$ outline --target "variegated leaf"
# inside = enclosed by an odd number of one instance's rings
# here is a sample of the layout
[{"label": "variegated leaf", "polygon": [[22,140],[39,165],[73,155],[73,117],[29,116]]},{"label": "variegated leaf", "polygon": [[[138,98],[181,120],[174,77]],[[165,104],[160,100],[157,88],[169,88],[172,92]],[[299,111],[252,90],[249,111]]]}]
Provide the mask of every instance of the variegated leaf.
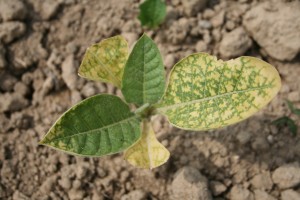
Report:
[{"label": "variegated leaf", "polygon": [[112,37],[104,40],[97,44],[95,44],[88,48],[85,54],[82,62],[78,72],[80,76],[92,80],[107,82],[111,83],[120,88],[121,84],[124,66],[127,60],[128,56],[128,44],[124,37],[118,36]]},{"label": "variegated leaf", "polygon": [[171,123],[176,126],[184,129],[197,130],[204,130],[222,127],[238,122],[250,116],[259,110],[272,100],[279,90],[281,86],[281,81],[277,70],[269,64],[259,59],[252,57],[240,57],[236,59],[225,62],[205,53],[199,53],[188,56],[175,65],[171,72],[167,89],[165,94],[160,103],[156,105],[158,112],[166,115]]}]

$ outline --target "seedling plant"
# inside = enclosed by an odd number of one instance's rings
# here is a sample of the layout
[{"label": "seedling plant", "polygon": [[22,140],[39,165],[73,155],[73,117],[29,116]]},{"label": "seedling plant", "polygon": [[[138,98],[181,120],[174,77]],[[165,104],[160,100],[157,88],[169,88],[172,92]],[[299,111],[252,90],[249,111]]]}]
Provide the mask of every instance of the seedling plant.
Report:
[{"label": "seedling plant", "polygon": [[245,56],[225,62],[205,53],[195,53],[184,58],[175,65],[166,81],[162,57],[156,45],[145,33],[139,38],[129,55],[127,41],[121,36],[116,36],[102,41],[88,48],[79,69],[79,75],[90,80],[106,82],[112,84],[121,90],[124,98],[108,94],[100,94],[86,99],[66,111],[55,123],[40,143],[74,155],[97,157],[113,154],[124,151],[124,159],[136,167],[152,169],[159,166],[166,162],[170,155],[169,151],[157,140],[151,124],[154,115],[165,115],[172,125],[182,129],[199,131],[220,128],[236,123],[249,117],[266,105],[277,93],[281,86],[279,74],[273,66],[257,58]]}]

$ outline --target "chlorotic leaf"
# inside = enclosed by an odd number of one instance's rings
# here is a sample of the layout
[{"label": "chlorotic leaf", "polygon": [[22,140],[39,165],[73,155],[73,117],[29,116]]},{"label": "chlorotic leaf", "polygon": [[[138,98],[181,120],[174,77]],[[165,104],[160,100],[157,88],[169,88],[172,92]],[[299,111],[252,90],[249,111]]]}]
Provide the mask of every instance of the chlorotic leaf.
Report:
[{"label": "chlorotic leaf", "polygon": [[138,18],[143,26],[147,26],[151,28],[155,28],[156,27],[163,22],[166,16],[166,5],[163,1],[159,0],[145,0],[140,6],[140,12]]},{"label": "chlorotic leaf", "polygon": [[71,154],[87,156],[101,156],[116,153],[125,150],[136,142],[140,137],[140,120],[137,116],[130,112],[128,105],[123,102],[119,97],[111,95],[104,94],[91,97],[81,102],[73,107],[61,116],[45,136],[40,143]]},{"label": "chlorotic leaf", "polygon": [[116,36],[104,40],[97,44],[95,44],[88,48],[85,54],[82,62],[78,71],[79,75],[83,77],[91,80],[107,82],[111,83],[120,88],[121,87],[121,83],[123,72],[124,66],[128,57],[128,44],[126,40],[121,36]]},{"label": "chlorotic leaf", "polygon": [[161,55],[157,47],[153,41],[149,37],[144,34],[137,42],[134,47],[130,55],[125,66],[122,82],[122,92],[125,98],[128,103],[134,103],[138,105],[143,105],[147,103],[151,104],[155,103],[160,100],[164,92],[165,88],[165,75],[164,68]]},{"label": "chlorotic leaf", "polygon": [[204,130],[222,127],[238,122],[250,116],[266,105],[278,92],[281,86],[280,76],[275,68],[269,64],[259,59],[251,57],[240,57],[236,59],[225,62],[207,54],[203,53],[199,53],[188,56],[175,65],[171,72],[169,80],[169,84],[166,92],[160,103],[156,105],[158,112],[166,115],[171,123],[176,126],[184,129],[195,130]]},{"label": "chlorotic leaf", "polygon": [[125,151],[124,158],[132,165],[137,167],[151,169],[159,166],[165,163],[169,158],[170,154],[168,150],[157,140],[154,132],[150,123],[146,120],[144,120],[143,123],[143,127],[142,136],[140,140],[128,149]]}]

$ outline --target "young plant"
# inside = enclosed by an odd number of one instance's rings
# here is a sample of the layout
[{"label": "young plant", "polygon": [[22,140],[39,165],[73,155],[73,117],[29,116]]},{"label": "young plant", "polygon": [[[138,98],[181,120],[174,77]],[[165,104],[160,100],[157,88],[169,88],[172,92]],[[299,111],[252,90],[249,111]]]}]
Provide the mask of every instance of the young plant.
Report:
[{"label": "young plant", "polygon": [[[284,125],[288,127],[290,132],[291,132],[293,136],[296,136],[298,128],[295,121],[291,118],[287,116],[282,116],[284,117],[281,117],[272,122],[274,124],[278,126],[280,126]],[[300,117],[300,109],[294,107],[293,103],[291,101],[287,100],[286,101],[286,102],[292,114],[294,114]]]},{"label": "young plant", "polygon": [[163,22],[166,16],[166,3],[161,0],[146,0],[139,6],[140,12],[138,18],[143,26],[146,26],[150,28],[155,28]]},{"label": "young plant", "polygon": [[[188,56],[177,63],[171,71],[167,87],[165,77],[164,67],[161,55],[155,43],[144,34],[137,42],[129,56],[127,41],[121,36],[116,36],[105,40],[88,48],[79,69],[79,75],[88,79],[111,83],[122,90],[126,103],[117,96],[106,94],[100,94],[86,99],[71,108],[59,118],[40,143],[74,155],[89,156],[102,156],[125,151],[124,158],[132,165],[143,168],[153,168],[161,165],[168,160],[170,153],[156,138],[151,125],[151,117],[158,114],[165,115],[174,126],[188,130],[205,130],[219,128],[233,124],[247,118],[262,108],[276,95],[280,88],[281,82],[279,75],[275,68],[269,64],[257,58],[244,56],[225,62],[205,53],[198,53]],[[138,109],[129,109],[134,107]]]}]

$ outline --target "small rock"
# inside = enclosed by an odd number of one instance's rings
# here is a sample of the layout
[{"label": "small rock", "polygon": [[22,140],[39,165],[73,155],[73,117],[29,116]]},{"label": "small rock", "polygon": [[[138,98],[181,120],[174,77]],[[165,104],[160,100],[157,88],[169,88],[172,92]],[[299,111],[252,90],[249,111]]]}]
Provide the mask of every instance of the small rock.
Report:
[{"label": "small rock", "polygon": [[242,145],[243,145],[247,144],[250,140],[252,135],[247,131],[243,131],[243,129],[239,134],[238,132],[237,139]]},{"label": "small rock", "polygon": [[215,16],[213,18],[212,17],[210,21],[213,27],[216,28],[222,25],[224,21],[225,15],[225,11],[222,11],[220,12]]},{"label": "small rock", "polygon": [[72,105],[79,103],[82,99],[80,92],[76,90],[72,90],[71,93],[71,99]]},{"label": "small rock", "polygon": [[66,49],[67,53],[71,54],[75,54],[78,50],[78,46],[73,42],[70,42],[66,45]]},{"label": "small rock", "polygon": [[76,73],[76,64],[74,59],[74,55],[72,54],[66,58],[62,64],[62,77],[67,86],[70,90],[72,90],[76,89],[77,76]]},{"label": "small rock", "polygon": [[200,11],[206,7],[207,1],[208,0],[191,0],[185,1],[187,0],[182,0],[182,5],[185,15],[190,17],[191,16],[195,16]]},{"label": "small rock", "polygon": [[13,195],[12,199],[15,200],[30,200],[30,198],[25,195],[17,190],[17,191],[14,192]]},{"label": "small rock", "polygon": [[178,170],[173,181],[171,185],[173,199],[179,200],[183,199],[190,200],[211,200],[212,198],[210,193],[208,189],[207,180],[197,169],[190,167],[183,167],[182,169]]},{"label": "small rock", "polygon": [[217,196],[221,194],[227,190],[227,188],[223,183],[216,181],[211,181],[210,184],[210,188],[213,194],[213,196]]},{"label": "small rock", "polygon": [[267,2],[259,4],[247,12],[244,18],[243,23],[246,29],[251,35],[256,42],[266,51],[268,55],[272,57],[281,61],[287,60],[291,60],[297,56],[300,50],[300,1],[288,2],[284,3],[281,1],[273,1],[271,2],[267,1]]},{"label": "small rock", "polygon": [[76,189],[72,188],[72,189],[68,191],[68,193],[69,199],[74,200],[82,200],[84,196],[84,192],[81,190]]},{"label": "small rock", "polygon": [[248,189],[244,188],[240,185],[235,185],[235,187],[234,185],[230,191],[230,199],[233,200],[254,200],[254,196]]},{"label": "small rock", "polygon": [[255,175],[251,180],[251,184],[252,184],[254,188],[262,190],[266,190],[268,191],[272,189],[273,185],[273,184],[270,173],[268,172],[263,172],[263,173]]},{"label": "small rock", "polygon": [[175,63],[175,59],[173,54],[168,54],[165,58],[165,62],[164,63],[167,68],[171,69]]},{"label": "small rock", "polygon": [[95,88],[93,83],[89,82],[85,84],[82,89],[81,92],[82,93],[84,97],[89,97],[95,95],[97,92]]},{"label": "small rock", "polygon": [[11,111],[16,111],[20,110],[24,108],[29,104],[28,100],[23,97],[22,95],[15,93],[3,93],[5,94],[0,94],[0,112]]},{"label": "small rock", "polygon": [[252,148],[257,151],[263,151],[268,150],[270,146],[266,138],[261,136],[262,137],[259,137],[255,138],[251,145]]},{"label": "small rock", "polygon": [[298,91],[293,91],[294,92],[290,92],[288,95],[288,99],[293,102],[299,102],[300,100],[300,92]]},{"label": "small rock", "polygon": [[208,49],[208,47],[206,43],[202,40],[201,40],[196,43],[196,47],[195,48],[197,52],[206,52]]},{"label": "small rock", "polygon": [[300,184],[300,170],[299,163],[289,163],[291,164],[287,164],[280,167],[275,170],[272,175],[273,182],[279,186],[279,188],[284,189],[291,188]]},{"label": "small rock", "polygon": [[212,25],[210,21],[206,20],[200,20],[198,23],[199,27],[203,29],[211,29],[212,27]]},{"label": "small rock", "polygon": [[221,55],[224,57],[234,57],[239,56],[243,54],[251,47],[252,43],[251,39],[249,37],[245,31],[242,27],[240,27],[234,30],[229,33],[225,34],[220,44],[219,50]]},{"label": "small rock", "polygon": [[42,0],[44,1],[40,1],[39,7],[38,11],[40,11],[41,18],[44,20],[48,20],[55,16],[60,6],[61,2],[54,0]]},{"label": "small rock", "polygon": [[272,196],[267,193],[267,192],[260,190],[254,190],[254,192],[255,200],[277,200]]},{"label": "small rock", "polygon": [[0,0],[0,18],[1,18],[5,21],[17,20],[21,20],[25,19],[27,12],[27,10],[24,4],[21,0]]},{"label": "small rock", "polygon": [[286,190],[282,192],[281,193],[281,199],[284,200],[299,200],[300,198],[300,193],[299,193],[295,191],[290,189],[291,190]]},{"label": "small rock", "polygon": [[147,194],[144,191],[140,190],[135,190],[133,191],[129,192],[131,193],[126,194],[121,197],[121,200],[143,200],[147,198]]},{"label": "small rock", "polygon": [[1,73],[0,76],[0,89],[6,92],[9,92],[13,90],[14,86],[17,82],[17,79],[13,76],[7,73]]},{"label": "small rock", "polygon": [[67,190],[71,188],[71,183],[70,179],[66,177],[62,177],[62,179],[58,181],[59,185],[63,187],[62,188],[66,189]]},{"label": "small rock", "polygon": [[4,23],[0,23],[0,41],[1,41],[6,44],[9,43],[15,39],[21,36],[25,33],[26,29],[26,27],[24,23],[20,22],[6,22]]},{"label": "small rock", "polygon": [[15,93],[20,94],[22,96],[24,96],[28,94],[29,93],[29,89],[26,84],[25,84],[22,82],[18,82],[14,85],[14,89]]}]

